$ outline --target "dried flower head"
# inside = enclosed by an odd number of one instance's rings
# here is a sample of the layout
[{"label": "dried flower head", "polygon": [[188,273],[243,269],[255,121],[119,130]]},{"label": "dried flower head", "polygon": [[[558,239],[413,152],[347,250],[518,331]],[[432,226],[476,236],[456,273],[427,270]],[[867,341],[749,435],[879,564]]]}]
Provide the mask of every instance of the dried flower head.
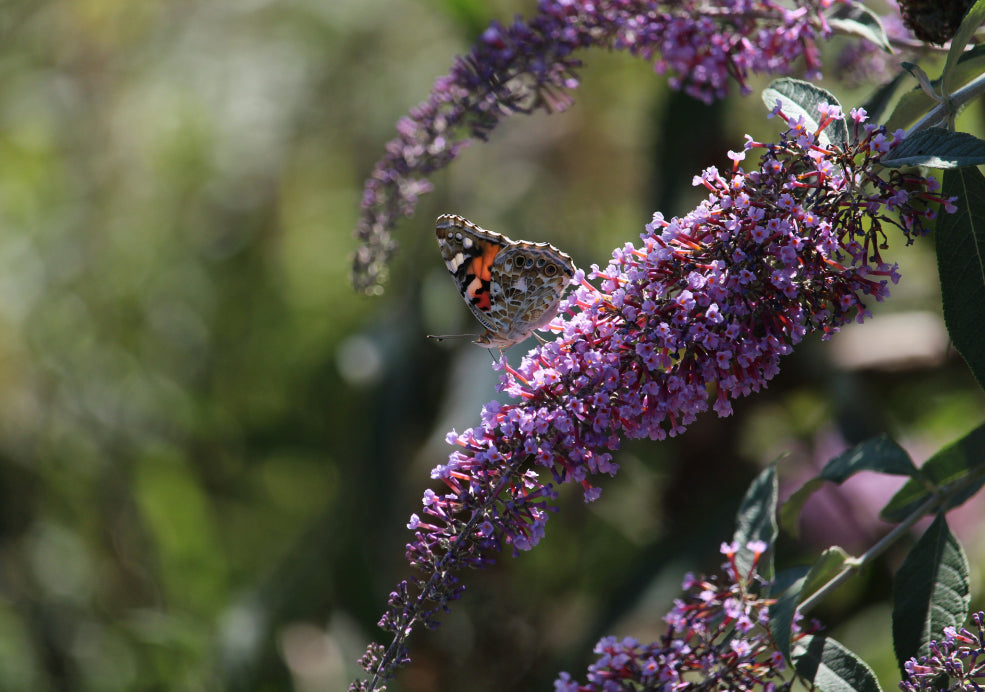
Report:
[{"label": "dried flower head", "polygon": [[974,4],[973,0],[900,0],[900,5],[904,22],[909,29],[921,40],[940,45],[944,44],[955,35],[966,13]]}]

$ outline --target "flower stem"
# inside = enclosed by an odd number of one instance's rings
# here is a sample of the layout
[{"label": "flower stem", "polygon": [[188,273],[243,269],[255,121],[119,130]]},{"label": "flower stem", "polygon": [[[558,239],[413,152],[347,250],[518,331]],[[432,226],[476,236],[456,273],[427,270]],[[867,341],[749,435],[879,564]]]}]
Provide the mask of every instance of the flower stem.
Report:
[{"label": "flower stem", "polygon": [[985,472],[985,467],[956,481],[930,497],[913,511],[910,515],[860,557],[847,559],[841,571],[801,603],[798,608],[799,612],[806,613],[853,575],[872,562],[911,528],[920,519],[937,508],[946,505],[947,501],[956,496],[978,480]]},{"label": "flower stem", "polygon": [[985,75],[983,73],[950,96],[945,95],[942,101],[933,107],[908,130],[908,134],[944,123],[950,124],[951,120],[963,106],[981,94],[985,92]]}]

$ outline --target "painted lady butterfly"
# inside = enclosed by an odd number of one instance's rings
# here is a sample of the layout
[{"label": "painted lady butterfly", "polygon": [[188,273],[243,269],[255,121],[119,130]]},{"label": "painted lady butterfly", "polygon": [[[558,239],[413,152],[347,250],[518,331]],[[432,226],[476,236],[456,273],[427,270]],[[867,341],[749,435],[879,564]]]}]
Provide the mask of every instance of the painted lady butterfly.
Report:
[{"label": "painted lady butterfly", "polygon": [[486,330],[473,342],[483,347],[502,349],[527,339],[534,331],[547,325],[556,315],[560,300],[575,270],[571,257],[549,244],[514,241],[505,236],[479,227],[461,216],[445,214],[436,219],[436,233],[439,247],[444,261],[468,307]]}]

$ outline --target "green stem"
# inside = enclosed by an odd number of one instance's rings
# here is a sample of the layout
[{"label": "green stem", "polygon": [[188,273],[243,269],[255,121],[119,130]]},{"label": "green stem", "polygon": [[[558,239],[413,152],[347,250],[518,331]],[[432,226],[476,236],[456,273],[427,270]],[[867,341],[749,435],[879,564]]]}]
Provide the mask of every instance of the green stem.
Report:
[{"label": "green stem", "polygon": [[820,588],[803,601],[798,607],[799,612],[806,613],[853,575],[872,562],[911,528],[919,520],[939,507],[946,505],[947,501],[961,492],[968,486],[977,481],[984,471],[980,468],[977,473],[972,473],[954,482],[929,498],[913,511],[908,517],[868,550],[860,557],[848,559],[840,571]]},{"label": "green stem", "polygon": [[944,124],[950,124],[952,119],[961,108],[976,97],[985,92],[985,74],[980,75],[950,96],[945,96],[942,101],[933,107],[909,129],[908,134],[927,128]]}]

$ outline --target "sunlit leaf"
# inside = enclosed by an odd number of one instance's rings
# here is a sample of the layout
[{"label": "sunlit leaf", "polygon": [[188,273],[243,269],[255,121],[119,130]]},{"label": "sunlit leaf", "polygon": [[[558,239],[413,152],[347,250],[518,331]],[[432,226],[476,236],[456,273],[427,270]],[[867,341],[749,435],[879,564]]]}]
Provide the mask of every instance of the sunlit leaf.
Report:
[{"label": "sunlit leaf", "polygon": [[942,128],[930,128],[912,133],[890,151],[888,155],[881,160],[882,165],[892,168],[921,165],[932,168],[947,169],[975,166],[985,163],[985,141],[966,133],[949,131]]},{"label": "sunlit leaf", "polygon": [[861,4],[840,5],[832,16],[828,19],[828,23],[834,28],[843,33],[860,37],[869,41],[888,52],[892,52],[892,48],[880,18],[872,10]]},{"label": "sunlit leaf", "polygon": [[[809,130],[816,131],[820,123],[819,105],[826,104],[842,107],[837,99],[827,90],[805,81],[788,78],[774,80],[762,93],[762,100],[771,111],[779,101],[783,111],[788,117],[803,117]],[[825,146],[832,144],[842,146],[848,141],[848,131],[844,120],[837,120],[828,125],[819,137],[820,143]]]}]

